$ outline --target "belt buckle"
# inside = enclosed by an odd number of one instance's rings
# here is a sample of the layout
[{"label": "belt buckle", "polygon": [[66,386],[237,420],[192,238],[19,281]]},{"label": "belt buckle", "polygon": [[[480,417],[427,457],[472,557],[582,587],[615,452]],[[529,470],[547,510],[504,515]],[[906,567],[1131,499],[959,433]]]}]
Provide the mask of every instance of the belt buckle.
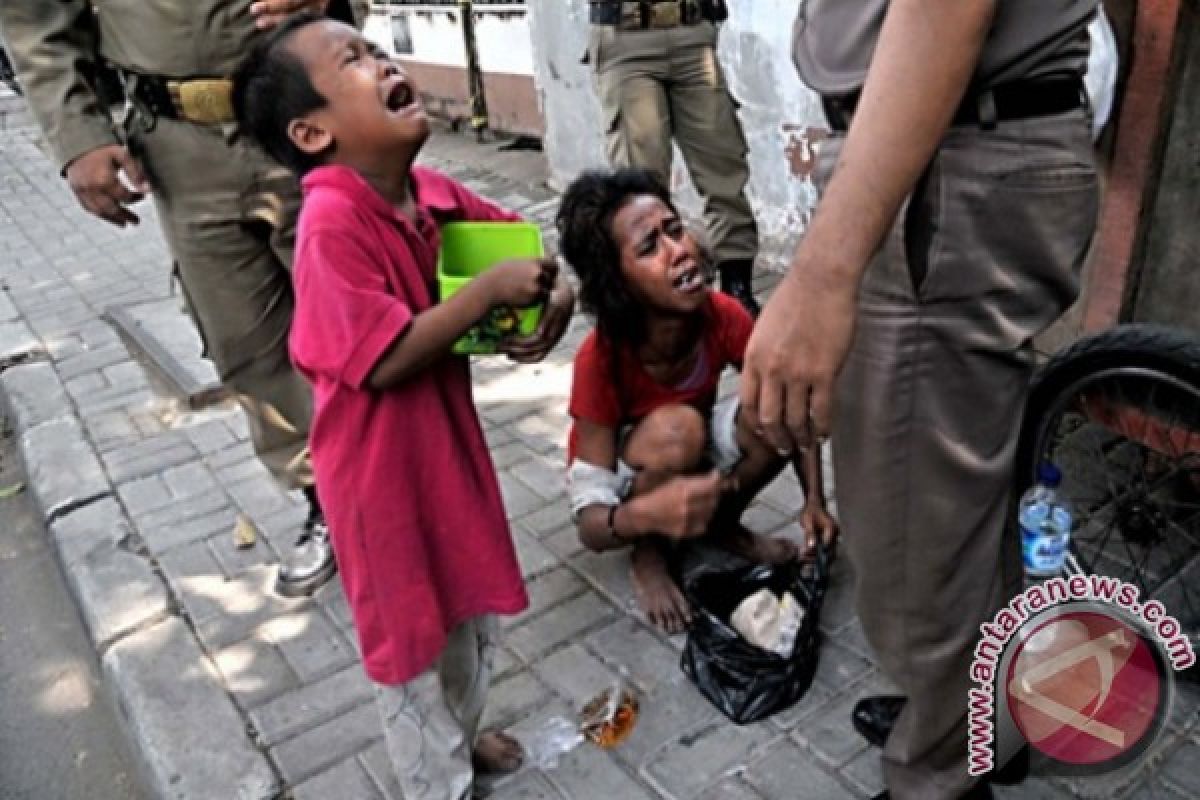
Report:
[{"label": "belt buckle", "polygon": [[619,9],[619,18],[617,24],[618,30],[638,30],[643,28],[640,6],[638,2],[620,2]]},{"label": "belt buckle", "polygon": [[668,28],[680,26],[683,22],[682,11],[682,2],[667,2],[665,3],[655,3],[650,6],[650,17],[649,28]]},{"label": "belt buckle", "polygon": [[234,121],[232,101],[232,82],[226,79],[203,79],[172,83],[169,87],[177,91],[177,104],[181,114],[186,120],[198,124],[224,124]]}]

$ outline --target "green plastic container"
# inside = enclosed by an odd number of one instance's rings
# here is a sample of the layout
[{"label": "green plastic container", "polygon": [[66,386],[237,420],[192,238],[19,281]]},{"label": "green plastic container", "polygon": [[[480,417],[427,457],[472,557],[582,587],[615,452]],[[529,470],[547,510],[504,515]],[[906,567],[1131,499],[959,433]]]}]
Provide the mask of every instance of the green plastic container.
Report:
[{"label": "green plastic container", "polygon": [[[543,257],[544,252],[540,229],[532,223],[480,222],[458,222],[445,224],[441,229],[442,242],[437,261],[437,276],[441,300],[447,299],[477,276],[495,264],[506,260]],[[499,340],[512,335],[533,333],[539,324],[544,307],[540,304],[529,308],[516,310],[506,307],[495,308],[478,324],[453,345],[453,352],[461,354],[495,354]]]}]

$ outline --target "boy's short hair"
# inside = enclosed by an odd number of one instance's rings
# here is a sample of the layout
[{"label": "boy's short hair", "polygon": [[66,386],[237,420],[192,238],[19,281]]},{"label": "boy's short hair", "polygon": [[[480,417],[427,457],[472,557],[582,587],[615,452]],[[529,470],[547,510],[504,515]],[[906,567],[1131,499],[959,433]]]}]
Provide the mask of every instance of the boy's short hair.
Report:
[{"label": "boy's short hair", "polygon": [[310,13],[302,13],[290,17],[265,37],[259,40],[234,74],[232,97],[235,115],[241,131],[278,161],[301,175],[321,164],[320,158],[299,149],[292,141],[288,133],[288,127],[292,121],[326,105],[326,99],[315,89],[303,64],[287,47],[287,41],[297,30],[326,18]]}]

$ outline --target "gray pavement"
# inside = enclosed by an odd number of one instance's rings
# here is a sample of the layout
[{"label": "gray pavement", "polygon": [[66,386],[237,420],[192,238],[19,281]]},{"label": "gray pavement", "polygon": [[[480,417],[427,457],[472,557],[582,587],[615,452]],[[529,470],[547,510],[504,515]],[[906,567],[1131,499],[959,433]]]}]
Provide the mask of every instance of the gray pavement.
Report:
[{"label": "gray pavement", "polygon": [[[38,146],[37,134],[15,111],[0,138],[0,361],[0,385],[12,411],[31,484],[137,756],[157,793],[176,798],[397,798],[368,684],[358,664],[347,605],[336,581],[311,599],[282,599],[270,592],[275,566],[305,517],[300,498],[277,487],[254,457],[241,412],[225,404],[192,412],[168,394],[105,319],[114,304],[146,317],[200,373],[199,348],[167,280],[169,260],[147,204],[140,228],[121,232],[83,214]],[[571,718],[583,701],[622,675],[642,692],[642,715],[630,740],[610,752],[582,744],[548,768],[529,768],[493,786],[496,800],[751,798],[755,799],[868,797],[882,789],[879,761],[850,728],[848,714],[857,697],[889,687],[874,665],[850,605],[851,573],[846,561],[838,561],[822,625],[825,640],[815,686],[796,707],[765,722],[740,728],[727,722],[689,685],[677,666],[682,639],[659,635],[635,611],[624,556],[584,553],[567,516],[562,479],[570,357],[587,329],[581,317],[545,363],[521,368],[496,359],[477,359],[474,370],[478,404],[497,468],[533,604],[507,624],[488,720],[530,738],[556,717]],[[544,166],[535,153],[505,152],[444,131],[432,137],[422,160],[545,226],[551,247],[556,195],[543,184]],[[1188,691],[1167,734],[1143,769],[1105,782],[1035,778],[1006,797],[1195,797],[1200,748],[1194,723],[1200,698]],[[794,536],[799,494],[792,478],[781,479],[764,493],[747,518],[758,532]],[[242,516],[260,532],[251,549],[236,550],[231,530]],[[757,279],[765,293],[777,276],[767,273]]]},{"label": "gray pavement", "polygon": [[139,787],[136,763],[131,759],[115,711],[106,700],[95,652],[85,630],[28,493],[20,490],[24,480],[12,435],[5,423],[0,436],[0,600],[0,798],[7,800],[85,800],[140,800],[149,796]]}]

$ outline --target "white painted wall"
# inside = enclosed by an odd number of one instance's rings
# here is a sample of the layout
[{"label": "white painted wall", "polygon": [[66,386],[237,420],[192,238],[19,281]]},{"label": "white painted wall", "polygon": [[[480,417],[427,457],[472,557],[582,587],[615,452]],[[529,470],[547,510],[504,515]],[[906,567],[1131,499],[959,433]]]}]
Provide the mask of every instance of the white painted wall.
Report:
[{"label": "white painted wall", "polygon": [[[392,18],[404,18],[413,50],[405,57],[428,64],[466,68],[465,48],[458,7],[432,4],[396,5],[375,2],[364,28],[364,34],[396,56],[393,40]],[[476,5],[475,36],[482,69],[486,72],[533,75],[534,63],[526,3]]]},{"label": "white painted wall", "polygon": [[[816,196],[809,175],[813,143],[820,140],[826,126],[817,97],[800,83],[790,60],[790,38],[797,0],[730,0],[730,18],[722,27],[719,54],[730,88],[741,105],[740,115],[750,148],[751,181],[748,191],[768,250],[789,250],[806,225]],[[539,87],[547,129],[545,145],[555,184],[563,185],[585,167],[605,164],[600,110],[590,68],[580,63],[587,41],[587,4],[585,0],[529,0],[535,78]],[[681,158],[677,154],[673,179],[685,208],[698,212],[699,200],[686,177]]]}]

